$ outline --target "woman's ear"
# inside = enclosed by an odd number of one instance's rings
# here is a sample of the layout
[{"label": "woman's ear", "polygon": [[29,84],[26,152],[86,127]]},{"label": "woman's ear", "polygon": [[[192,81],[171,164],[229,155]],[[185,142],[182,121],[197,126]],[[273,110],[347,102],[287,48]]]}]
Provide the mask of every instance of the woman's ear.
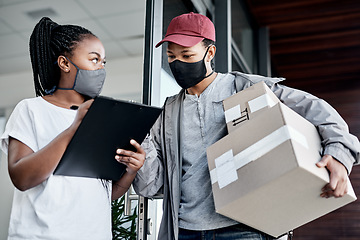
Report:
[{"label": "woman's ear", "polygon": [[67,73],[70,72],[70,63],[68,59],[64,56],[60,55],[57,60],[58,65],[61,70]]}]

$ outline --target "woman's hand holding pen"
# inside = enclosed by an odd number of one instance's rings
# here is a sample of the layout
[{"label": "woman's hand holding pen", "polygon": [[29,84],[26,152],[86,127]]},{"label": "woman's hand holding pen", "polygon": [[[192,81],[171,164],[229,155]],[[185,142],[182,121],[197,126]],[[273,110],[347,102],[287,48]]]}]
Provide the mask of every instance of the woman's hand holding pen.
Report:
[{"label": "woman's hand holding pen", "polygon": [[71,124],[71,128],[76,131],[76,130],[79,126],[84,117],[88,111],[94,100],[95,99],[90,99],[81,104],[78,108],[76,116],[72,125]]},{"label": "woman's hand holding pen", "polygon": [[142,147],[135,140],[131,140],[130,143],[135,147],[137,151],[135,152],[127,150],[121,149],[117,149],[115,159],[119,162],[127,166],[126,171],[130,174],[136,174],[137,171],[143,166],[145,159],[146,154]]},{"label": "woman's hand holding pen", "polygon": [[87,112],[93,101],[92,99],[80,105],[74,121],[71,126],[56,137],[43,148],[35,152],[29,147],[17,139],[10,137],[9,142],[8,167],[10,176],[13,182],[15,187],[22,191],[25,191],[38,185],[47,179],[54,171],[79,125]]}]

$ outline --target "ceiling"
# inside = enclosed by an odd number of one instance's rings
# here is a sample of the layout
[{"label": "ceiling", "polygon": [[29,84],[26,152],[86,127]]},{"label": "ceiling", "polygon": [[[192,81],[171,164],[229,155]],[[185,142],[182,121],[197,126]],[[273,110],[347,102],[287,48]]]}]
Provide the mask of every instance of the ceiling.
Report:
[{"label": "ceiling", "polygon": [[347,90],[356,88],[360,90],[360,0],[298,0],[294,1],[280,0],[246,0],[258,26],[269,26],[272,74],[276,76],[282,76],[287,78],[286,85],[302,89],[316,94],[321,93]]},{"label": "ceiling", "polygon": [[0,63],[0,75],[9,74],[16,72],[31,71],[29,52],[28,48],[30,35],[35,25],[42,16],[48,16],[54,21],[60,24],[74,24],[83,26],[91,31],[101,39],[105,47],[107,59],[121,58],[132,56],[142,55],[144,35],[145,0],[108,0],[104,1],[92,0],[63,0],[59,1],[47,0],[0,0],[0,50],[1,54]]}]

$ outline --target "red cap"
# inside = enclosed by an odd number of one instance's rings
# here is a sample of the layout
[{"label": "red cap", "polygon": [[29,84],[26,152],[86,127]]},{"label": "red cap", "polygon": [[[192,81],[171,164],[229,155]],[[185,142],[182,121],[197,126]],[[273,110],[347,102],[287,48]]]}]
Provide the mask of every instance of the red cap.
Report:
[{"label": "red cap", "polygon": [[205,38],[210,40],[215,41],[215,29],[214,25],[210,19],[203,15],[191,12],[187,14],[183,14],[172,19],[169,25],[164,39],[157,43],[156,48],[165,42],[172,42],[185,47],[191,47],[197,44]]}]

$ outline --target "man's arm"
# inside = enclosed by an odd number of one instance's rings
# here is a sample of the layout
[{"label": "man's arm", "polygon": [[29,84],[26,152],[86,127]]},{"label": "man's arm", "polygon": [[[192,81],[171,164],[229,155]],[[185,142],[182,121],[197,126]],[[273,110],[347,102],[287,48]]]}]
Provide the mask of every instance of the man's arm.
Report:
[{"label": "man's arm", "polygon": [[133,183],[133,186],[136,193],[144,197],[152,197],[160,192],[164,183],[164,168],[162,160],[162,155],[160,141],[161,134],[160,133],[160,129],[162,121],[162,113],[155,123],[151,130],[151,134],[145,139],[141,146],[146,153],[146,157],[144,165],[138,171]]},{"label": "man's arm", "polygon": [[359,141],[354,135],[350,134],[347,124],[334,108],[325,101],[305,92],[291,88],[278,84],[272,84],[268,82],[267,83],[272,90],[282,102],[309,121],[317,128],[322,140],[323,153],[323,157],[317,165],[319,167],[324,167],[328,169],[330,173],[330,183],[325,186],[322,190],[321,197],[340,197],[347,193],[347,176],[351,171],[353,165],[359,163],[360,147]]}]

